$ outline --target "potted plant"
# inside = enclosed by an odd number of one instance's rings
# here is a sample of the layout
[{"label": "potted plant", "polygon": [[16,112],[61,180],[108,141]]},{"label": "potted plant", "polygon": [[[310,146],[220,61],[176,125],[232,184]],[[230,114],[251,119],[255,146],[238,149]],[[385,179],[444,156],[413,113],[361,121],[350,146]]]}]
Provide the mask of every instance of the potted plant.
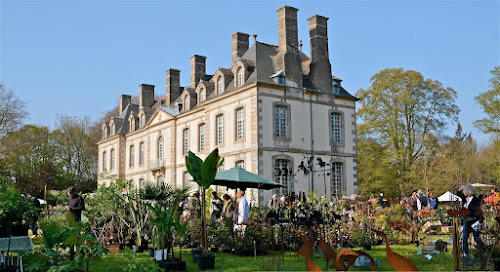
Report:
[{"label": "potted plant", "polygon": [[[204,161],[191,152],[186,157],[186,166],[190,175],[191,175],[196,183],[200,186],[202,194],[202,200],[206,199],[206,191],[211,185],[214,182],[218,167],[222,165],[224,160],[220,158],[218,149],[217,148],[211,152]],[[200,270],[215,269],[215,254],[209,254],[208,251],[206,231],[206,202],[202,201],[202,213],[201,240],[202,254],[198,258],[198,266]]]},{"label": "potted plant", "polygon": [[185,271],[185,262],[174,257],[173,248],[173,237],[178,208],[180,202],[184,201],[187,196],[188,188],[176,189],[167,184],[168,185],[147,185],[143,188],[141,193],[144,199],[151,200],[151,203],[146,203],[151,212],[151,222],[154,226],[155,230],[153,237],[154,242],[157,249],[155,256],[158,266],[166,271]]},{"label": "potted plant", "polygon": [[[7,250],[5,256],[7,257],[10,252],[12,228],[13,224],[17,222],[28,221],[30,220],[29,216],[35,214],[37,208],[35,208],[31,201],[23,196],[20,191],[16,190],[14,184],[10,184],[4,183],[0,177],[0,227],[9,239]],[[0,269],[0,271],[16,271],[17,266],[7,266],[7,262],[4,262]]]}]

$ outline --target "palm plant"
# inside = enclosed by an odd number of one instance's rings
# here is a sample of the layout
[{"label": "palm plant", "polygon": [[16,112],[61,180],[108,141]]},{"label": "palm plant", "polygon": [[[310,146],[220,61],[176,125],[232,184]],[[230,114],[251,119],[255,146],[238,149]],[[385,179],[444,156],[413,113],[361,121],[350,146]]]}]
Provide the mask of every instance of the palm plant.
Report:
[{"label": "palm plant", "polygon": [[[198,156],[191,152],[185,157],[186,161],[186,166],[190,175],[191,175],[196,183],[201,187],[202,191],[202,199],[205,200],[206,196],[206,191],[211,185],[214,181],[217,173],[217,169],[223,164],[224,160],[219,155],[219,151],[217,147],[216,149],[212,151],[203,162]],[[201,241],[201,246],[203,249],[203,256],[207,256],[208,254],[207,238],[206,233],[206,202],[202,200],[202,218]]]},{"label": "palm plant", "polygon": [[147,184],[144,188],[140,190],[140,194],[143,199],[151,201],[147,205],[152,214],[151,222],[155,227],[155,233],[154,237],[157,248],[162,250],[162,254],[161,261],[166,260],[163,248],[167,250],[167,260],[168,258],[168,253],[172,251],[172,258],[174,257],[172,249],[173,247],[173,235],[177,214],[176,212],[180,203],[186,199],[188,194],[189,188],[175,188],[169,184],[159,185]]}]

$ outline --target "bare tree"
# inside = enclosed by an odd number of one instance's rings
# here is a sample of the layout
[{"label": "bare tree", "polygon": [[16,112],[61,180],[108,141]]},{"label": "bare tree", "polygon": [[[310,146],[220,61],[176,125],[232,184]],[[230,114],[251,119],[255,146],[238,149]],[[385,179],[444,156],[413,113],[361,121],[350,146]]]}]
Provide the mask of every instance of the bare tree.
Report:
[{"label": "bare tree", "polygon": [[28,118],[28,113],[25,109],[25,102],[16,97],[13,90],[7,88],[4,84],[0,83],[0,138],[4,137],[7,133],[12,132],[18,129],[22,124],[24,119]]}]

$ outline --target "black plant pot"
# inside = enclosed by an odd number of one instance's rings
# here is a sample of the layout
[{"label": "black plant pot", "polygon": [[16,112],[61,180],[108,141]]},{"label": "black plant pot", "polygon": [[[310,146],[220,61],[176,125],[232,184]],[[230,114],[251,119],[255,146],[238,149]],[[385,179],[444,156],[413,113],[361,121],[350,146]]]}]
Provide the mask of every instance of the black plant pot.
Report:
[{"label": "black plant pot", "polygon": [[372,250],[372,244],[364,244],[363,246],[364,250]]},{"label": "black plant pot", "polygon": [[222,251],[224,253],[231,253],[232,251],[232,249],[228,248],[223,248]]},{"label": "black plant pot", "polygon": [[214,269],[215,267],[215,254],[210,254],[206,256],[202,256],[201,254],[196,256],[198,264],[198,269],[201,271]]},{"label": "black plant pot", "polygon": [[192,255],[192,259],[193,263],[197,263],[197,257],[195,256],[200,255],[201,255],[202,251],[203,250],[194,249],[192,250],[191,251]]},{"label": "black plant pot", "polygon": [[5,267],[3,267],[3,263],[0,267],[0,272],[15,272],[20,268],[17,266],[8,265]]},{"label": "black plant pot", "polygon": [[217,247],[213,247],[209,250],[213,253],[217,253],[219,250],[219,248]]},{"label": "black plant pot", "polygon": [[28,236],[29,227],[24,225],[16,225],[18,226],[13,226],[12,231],[11,233],[13,237],[24,236]]},{"label": "black plant pot", "polygon": [[150,257],[154,257],[155,252],[154,248],[147,248],[148,253]]},{"label": "black plant pot", "polygon": [[178,259],[174,259],[172,260],[167,260],[160,262],[158,262],[159,267],[165,271],[186,271],[186,262]]}]

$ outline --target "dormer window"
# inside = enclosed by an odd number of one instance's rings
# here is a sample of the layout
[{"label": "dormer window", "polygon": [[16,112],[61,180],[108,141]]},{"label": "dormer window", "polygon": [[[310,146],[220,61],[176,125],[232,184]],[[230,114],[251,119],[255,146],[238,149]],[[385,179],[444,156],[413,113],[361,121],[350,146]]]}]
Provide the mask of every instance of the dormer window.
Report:
[{"label": "dormer window", "polygon": [[135,126],[136,128],[135,123],[135,118],[132,116],[131,115],[130,122],[129,131],[131,132],[135,131]]},{"label": "dormer window", "polygon": [[146,120],[144,112],[143,114],[141,114],[140,118],[140,122],[141,128],[144,128],[146,123]]},{"label": "dormer window", "polygon": [[200,103],[204,102],[206,99],[206,91],[203,87],[200,91],[200,96],[199,94],[200,98],[199,96]]},{"label": "dormer window", "polygon": [[237,87],[239,87],[243,85],[243,68],[240,67],[237,71]]},{"label": "dormer window", "polygon": [[190,97],[188,96],[186,96],[184,102],[185,106],[184,107],[184,111],[189,111],[190,107]]},{"label": "dormer window", "polygon": [[110,123],[110,136],[114,136],[115,132],[115,127],[114,123]]},{"label": "dormer window", "polygon": [[109,127],[105,124],[103,124],[102,134],[102,138],[105,139],[107,138],[109,133],[108,128]]},{"label": "dormer window", "polygon": [[340,88],[339,84],[334,82],[332,85],[333,85],[332,90],[333,88],[333,94],[339,94],[340,92]]},{"label": "dormer window", "polygon": [[219,95],[223,94],[224,91],[223,80],[222,76],[219,76],[217,80],[217,92]]}]

